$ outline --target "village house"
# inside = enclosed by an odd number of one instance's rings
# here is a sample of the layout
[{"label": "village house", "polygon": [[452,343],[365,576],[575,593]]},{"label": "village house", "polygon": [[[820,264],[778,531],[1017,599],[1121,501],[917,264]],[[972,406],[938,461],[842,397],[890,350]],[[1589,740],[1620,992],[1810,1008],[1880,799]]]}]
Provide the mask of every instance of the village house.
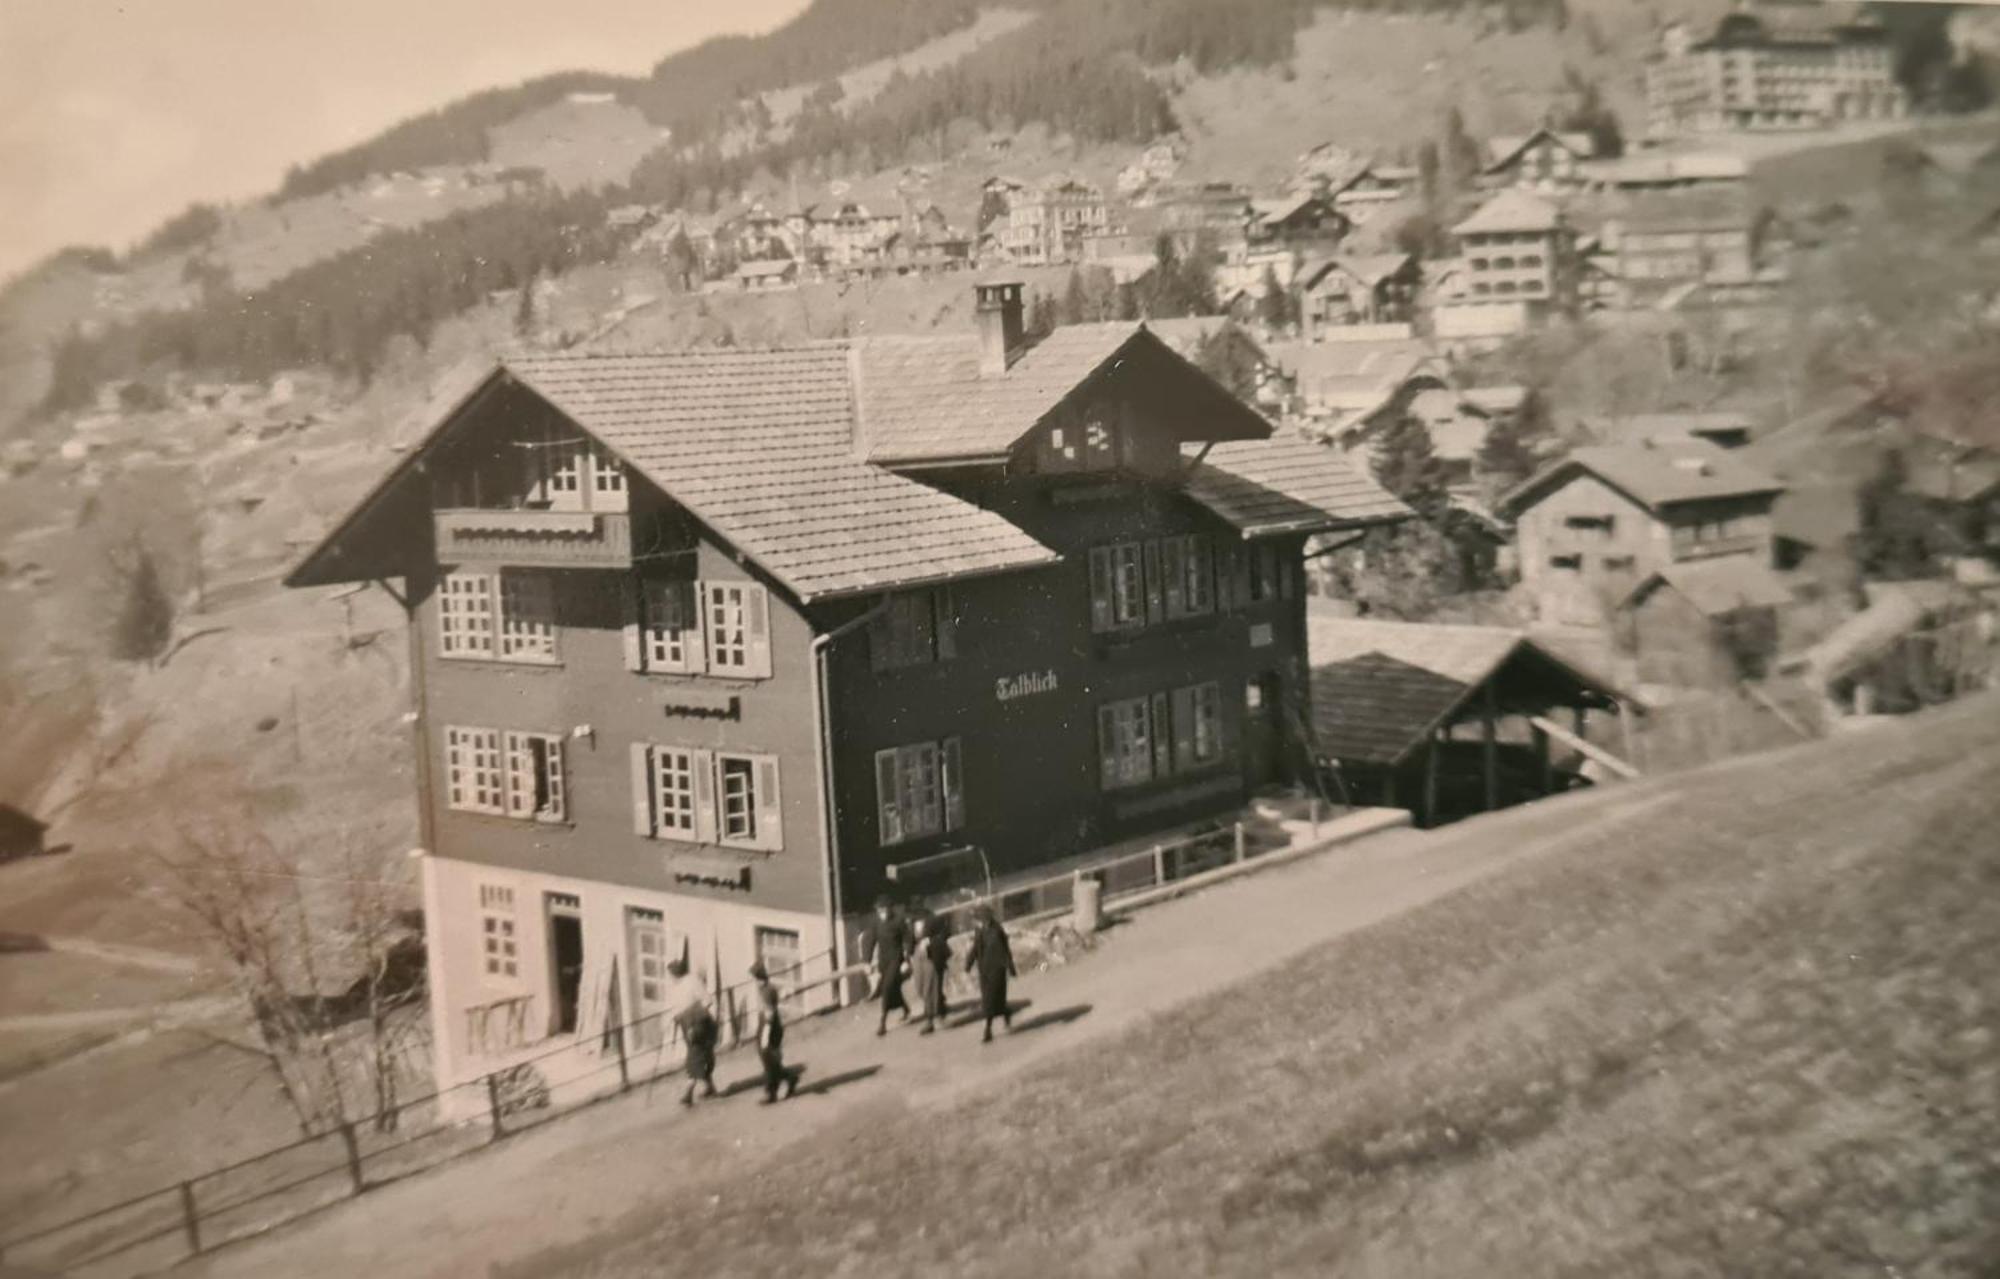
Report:
[{"label": "village house", "polygon": [[1414,189],[1418,176],[1415,168],[1383,165],[1367,160],[1338,174],[1326,176],[1321,182],[1324,194],[1333,201],[1335,207],[1357,225],[1367,222],[1374,212],[1403,198]]},{"label": "village house", "polygon": [[1773,213],[1767,208],[1753,207],[1739,192],[1728,190],[1653,192],[1628,200],[1606,220],[1599,231],[1599,248],[1622,286],[1624,305],[1651,305],[1666,293],[1690,283],[1703,284],[1714,302],[1749,302],[1768,297],[1785,278],[1784,264],[1772,250]]},{"label": "village house", "polygon": [[1433,320],[1438,337],[1476,339],[1503,336],[1541,325],[1552,315],[1569,312],[1575,304],[1574,233],[1561,210],[1527,192],[1512,189],[1499,193],[1452,229],[1459,247],[1458,268],[1447,299],[1435,309]]},{"label": "village house", "polygon": [[799,262],[788,257],[741,262],[734,275],[739,288],[745,291],[761,291],[795,287],[799,281]]},{"label": "village house", "polygon": [[1984,579],[2000,568],[2000,450],[1969,445],[1928,433],[1912,432],[1902,450],[1906,492],[1918,502],[1951,543],[1954,571]]},{"label": "village house", "polygon": [[1600,625],[1637,585],[1667,565],[1734,556],[1768,570],[1773,558],[1772,505],[1785,486],[1731,453],[1695,439],[1580,448],[1544,468],[1500,499],[1500,515],[1514,519],[1522,591],[1543,621],[1577,625]]},{"label": "village house", "polygon": [[1742,157],[1722,152],[1649,152],[1606,160],[1596,160],[1586,166],[1588,179],[1594,189],[1613,193],[1739,187],[1747,181],[1749,164]]},{"label": "village house", "polygon": [[1558,132],[1544,126],[1525,136],[1501,136],[1489,142],[1489,161],[1481,176],[1485,184],[1558,194],[1580,190],[1590,184],[1589,164],[1597,152],[1590,135],[1578,132]]},{"label": "village house", "polygon": [[1665,30],[1659,56],[1646,66],[1647,133],[1655,138],[1711,131],[1823,128],[1843,120],[1900,118],[1908,112],[1907,94],[1896,78],[1895,51],[1886,28],[1859,5],[1817,0],[1758,0],[1728,10],[1708,35],[1698,38],[1682,23]]},{"label": "village house", "polygon": [[1406,412],[1413,398],[1422,391],[1448,389],[1451,384],[1451,365],[1431,344],[1418,338],[1380,341],[1273,342],[1268,347],[1269,355],[1291,380],[1299,407],[1315,435],[1345,447]]},{"label": "village house", "polygon": [[1226,260],[1240,259],[1247,250],[1254,213],[1250,192],[1235,184],[1220,181],[1157,187],[1149,193],[1143,206],[1155,210],[1161,232],[1172,237],[1178,250],[1184,254],[1203,244]]},{"label": "village house", "polygon": [[1108,209],[1101,191],[1093,185],[1073,178],[1056,177],[1039,184],[1008,192],[1007,215],[998,232],[997,242],[1008,261],[1021,266],[1041,266],[1079,261],[1085,237],[1104,232],[1109,223]]},{"label": "village house", "polygon": [[1755,423],[1749,415],[1740,412],[1716,411],[1666,411],[1584,419],[1582,424],[1599,443],[1643,446],[1655,442],[1673,444],[1693,438],[1722,449],[1737,449],[1749,444],[1755,432]]},{"label": "village house", "polygon": [[1342,255],[1305,261],[1294,280],[1306,335],[1315,339],[1326,329],[1359,325],[1410,324],[1421,282],[1421,269],[1414,256],[1403,252],[1371,255]]},{"label": "village house", "polygon": [[[441,1089],[506,1068],[539,1044],[605,1044],[607,1027],[663,1011],[665,959],[689,954],[712,980],[733,981],[758,959],[787,985],[851,963],[872,902],[906,867],[959,856],[1000,883],[1108,844],[1222,815],[1311,766],[1296,728],[1307,693],[1301,550],[1310,536],[1401,518],[1400,504],[1316,443],[1284,436],[1137,322],[1069,326],[1028,344],[1019,283],[979,284],[975,330],[959,334],[639,355],[556,355],[510,360],[493,371],[344,518],[286,579],[292,587],[388,582],[409,613],[435,1067]],[[658,1021],[640,1026],[639,1047],[659,1043]]]},{"label": "village house", "polygon": [[1330,197],[1307,188],[1274,198],[1252,198],[1248,233],[1252,245],[1283,245],[1291,248],[1328,250],[1337,245],[1353,228],[1352,220],[1336,208]]},{"label": "village house", "polygon": [[1618,605],[1618,623],[1625,646],[1634,657],[1641,682],[1695,688],[1727,687],[1768,674],[1778,656],[1781,614],[1793,601],[1793,594],[1769,566],[1745,555],[1668,563],[1644,576]]}]

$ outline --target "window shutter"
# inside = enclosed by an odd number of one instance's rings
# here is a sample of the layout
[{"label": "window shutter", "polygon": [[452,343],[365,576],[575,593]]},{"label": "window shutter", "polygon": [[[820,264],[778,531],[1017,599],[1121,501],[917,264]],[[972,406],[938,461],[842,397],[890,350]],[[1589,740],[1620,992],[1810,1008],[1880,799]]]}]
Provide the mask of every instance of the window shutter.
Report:
[{"label": "window shutter", "polygon": [[1091,624],[1093,632],[1103,633],[1113,628],[1112,550],[1109,546],[1092,547],[1089,552],[1089,573]]},{"label": "window shutter", "polygon": [[757,847],[773,851],[783,850],[782,814],[778,757],[770,755],[753,756],[756,793],[754,797],[757,828]]},{"label": "window shutter", "polygon": [[1165,614],[1170,617],[1178,617],[1184,614],[1186,602],[1185,585],[1187,570],[1185,539],[1174,537],[1161,542],[1161,576],[1163,580]]},{"label": "window shutter", "polygon": [[1253,546],[1246,541],[1232,556],[1232,565],[1235,581],[1235,596],[1238,608],[1253,602],[1250,586],[1250,559],[1254,552]]},{"label": "window shutter", "polygon": [[747,669],[744,673],[753,678],[765,678],[771,675],[771,660],[768,594],[763,585],[751,584],[744,588],[745,623],[748,640]]},{"label": "window shutter", "polygon": [[1143,573],[1146,621],[1150,624],[1157,624],[1164,615],[1160,544],[1158,540],[1148,540],[1143,545]]},{"label": "window shutter", "polygon": [[875,752],[875,775],[877,790],[879,823],[878,844],[884,846],[899,843],[903,836],[901,814],[897,785],[898,775],[896,750],[892,748]]},{"label": "window shutter", "polygon": [[957,622],[955,593],[950,585],[934,588],[932,599],[935,615],[936,656],[939,661],[947,660],[957,656],[956,635]]},{"label": "window shutter", "polygon": [[557,734],[543,737],[544,751],[545,786],[547,801],[548,819],[554,821],[566,821],[566,792],[565,747],[563,738]]},{"label": "window shutter", "polygon": [[705,582],[697,580],[688,584],[688,592],[678,596],[684,612],[679,620],[684,629],[685,641],[685,670],[690,673],[706,672],[707,604],[707,591]]},{"label": "window shutter", "polygon": [[633,743],[630,748],[630,758],[634,832],[642,836],[651,837],[655,834],[654,820],[653,771],[651,764],[651,747],[642,743]]},{"label": "window shutter", "polygon": [[1170,776],[1173,770],[1170,700],[1168,693],[1156,693],[1150,697],[1150,733],[1152,753],[1152,775],[1155,779]]},{"label": "window shutter", "polygon": [[1117,716],[1113,705],[1100,706],[1098,715],[1100,746],[1100,784],[1105,789],[1110,789],[1117,785],[1119,774]]},{"label": "window shutter", "polygon": [[626,670],[637,671],[645,669],[642,635],[644,583],[636,577],[628,577],[622,580],[621,591],[622,629],[621,633]]},{"label": "window shutter", "polygon": [[1172,693],[1171,735],[1173,743],[1173,761],[1176,771],[1190,770],[1196,763],[1196,687],[1175,689]]},{"label": "window shutter", "polygon": [[944,830],[951,831],[962,829],[964,822],[964,808],[962,788],[961,739],[956,736],[942,741],[940,756],[940,784],[944,805]]},{"label": "window shutter", "polygon": [[717,842],[718,816],[716,767],[713,753],[705,750],[692,750],[688,753],[694,784],[694,805],[695,839],[697,843],[710,844]]}]

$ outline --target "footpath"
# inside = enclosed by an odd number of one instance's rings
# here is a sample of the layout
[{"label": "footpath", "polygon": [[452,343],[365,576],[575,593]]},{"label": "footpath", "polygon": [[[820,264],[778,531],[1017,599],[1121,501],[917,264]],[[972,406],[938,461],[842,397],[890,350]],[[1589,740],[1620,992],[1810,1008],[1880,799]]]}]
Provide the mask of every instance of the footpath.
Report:
[{"label": "footpath", "polygon": [[[1594,837],[1600,820],[1631,815],[1672,799],[1674,791],[1653,782],[1565,796],[1429,833],[1398,829],[1208,888],[1114,921],[1094,950],[1059,968],[1024,974],[1014,987],[1015,1031],[982,1046],[977,1022],[921,1037],[913,1024],[877,1038],[871,1009],[850,1010],[802,1025],[788,1041],[788,1058],[807,1069],[797,1099],[762,1107],[752,1089],[683,1111],[674,1078],[508,1138],[484,1151],[376,1190],[258,1239],[228,1246],[177,1271],[201,1276],[372,1276],[383,1279],[540,1274],[649,1227],[669,1205],[701,1204],[703,1188],[807,1140],[837,1140],[843,1128],[912,1121],[912,1113],[942,1107],[1059,1054],[1108,1038],[1178,1004],[1268,971],[1312,947],[1426,904],[1515,863]],[[719,1086],[745,1085],[757,1072],[754,1056],[726,1055],[717,1074]]]}]

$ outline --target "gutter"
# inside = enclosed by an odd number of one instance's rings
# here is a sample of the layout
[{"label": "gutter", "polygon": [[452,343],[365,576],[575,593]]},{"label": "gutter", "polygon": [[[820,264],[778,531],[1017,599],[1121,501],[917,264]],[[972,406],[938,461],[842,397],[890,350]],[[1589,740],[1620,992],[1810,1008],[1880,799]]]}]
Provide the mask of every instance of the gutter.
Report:
[{"label": "gutter", "polygon": [[829,938],[834,970],[839,971],[845,966],[844,935],[840,922],[843,916],[840,889],[834,791],[834,765],[830,694],[828,684],[827,653],[833,641],[868,623],[887,610],[890,601],[886,595],[873,607],[813,639],[810,644],[814,683],[814,735],[819,757],[818,783],[820,791],[819,829],[825,858],[826,897],[830,929]]}]

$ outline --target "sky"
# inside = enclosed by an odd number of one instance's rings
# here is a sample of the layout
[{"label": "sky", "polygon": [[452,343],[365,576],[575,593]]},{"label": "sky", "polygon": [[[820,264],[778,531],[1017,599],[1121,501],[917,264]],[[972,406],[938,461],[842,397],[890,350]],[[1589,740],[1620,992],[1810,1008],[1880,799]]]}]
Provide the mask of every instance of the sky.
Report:
[{"label": "sky", "polygon": [[718,33],[766,31],[802,10],[805,0],[286,0],[0,0],[0,279],[65,244],[95,244],[121,250],[191,202],[243,199],[274,189],[287,167],[357,142],[407,116],[482,89],[561,69],[644,73],[664,55]]}]

